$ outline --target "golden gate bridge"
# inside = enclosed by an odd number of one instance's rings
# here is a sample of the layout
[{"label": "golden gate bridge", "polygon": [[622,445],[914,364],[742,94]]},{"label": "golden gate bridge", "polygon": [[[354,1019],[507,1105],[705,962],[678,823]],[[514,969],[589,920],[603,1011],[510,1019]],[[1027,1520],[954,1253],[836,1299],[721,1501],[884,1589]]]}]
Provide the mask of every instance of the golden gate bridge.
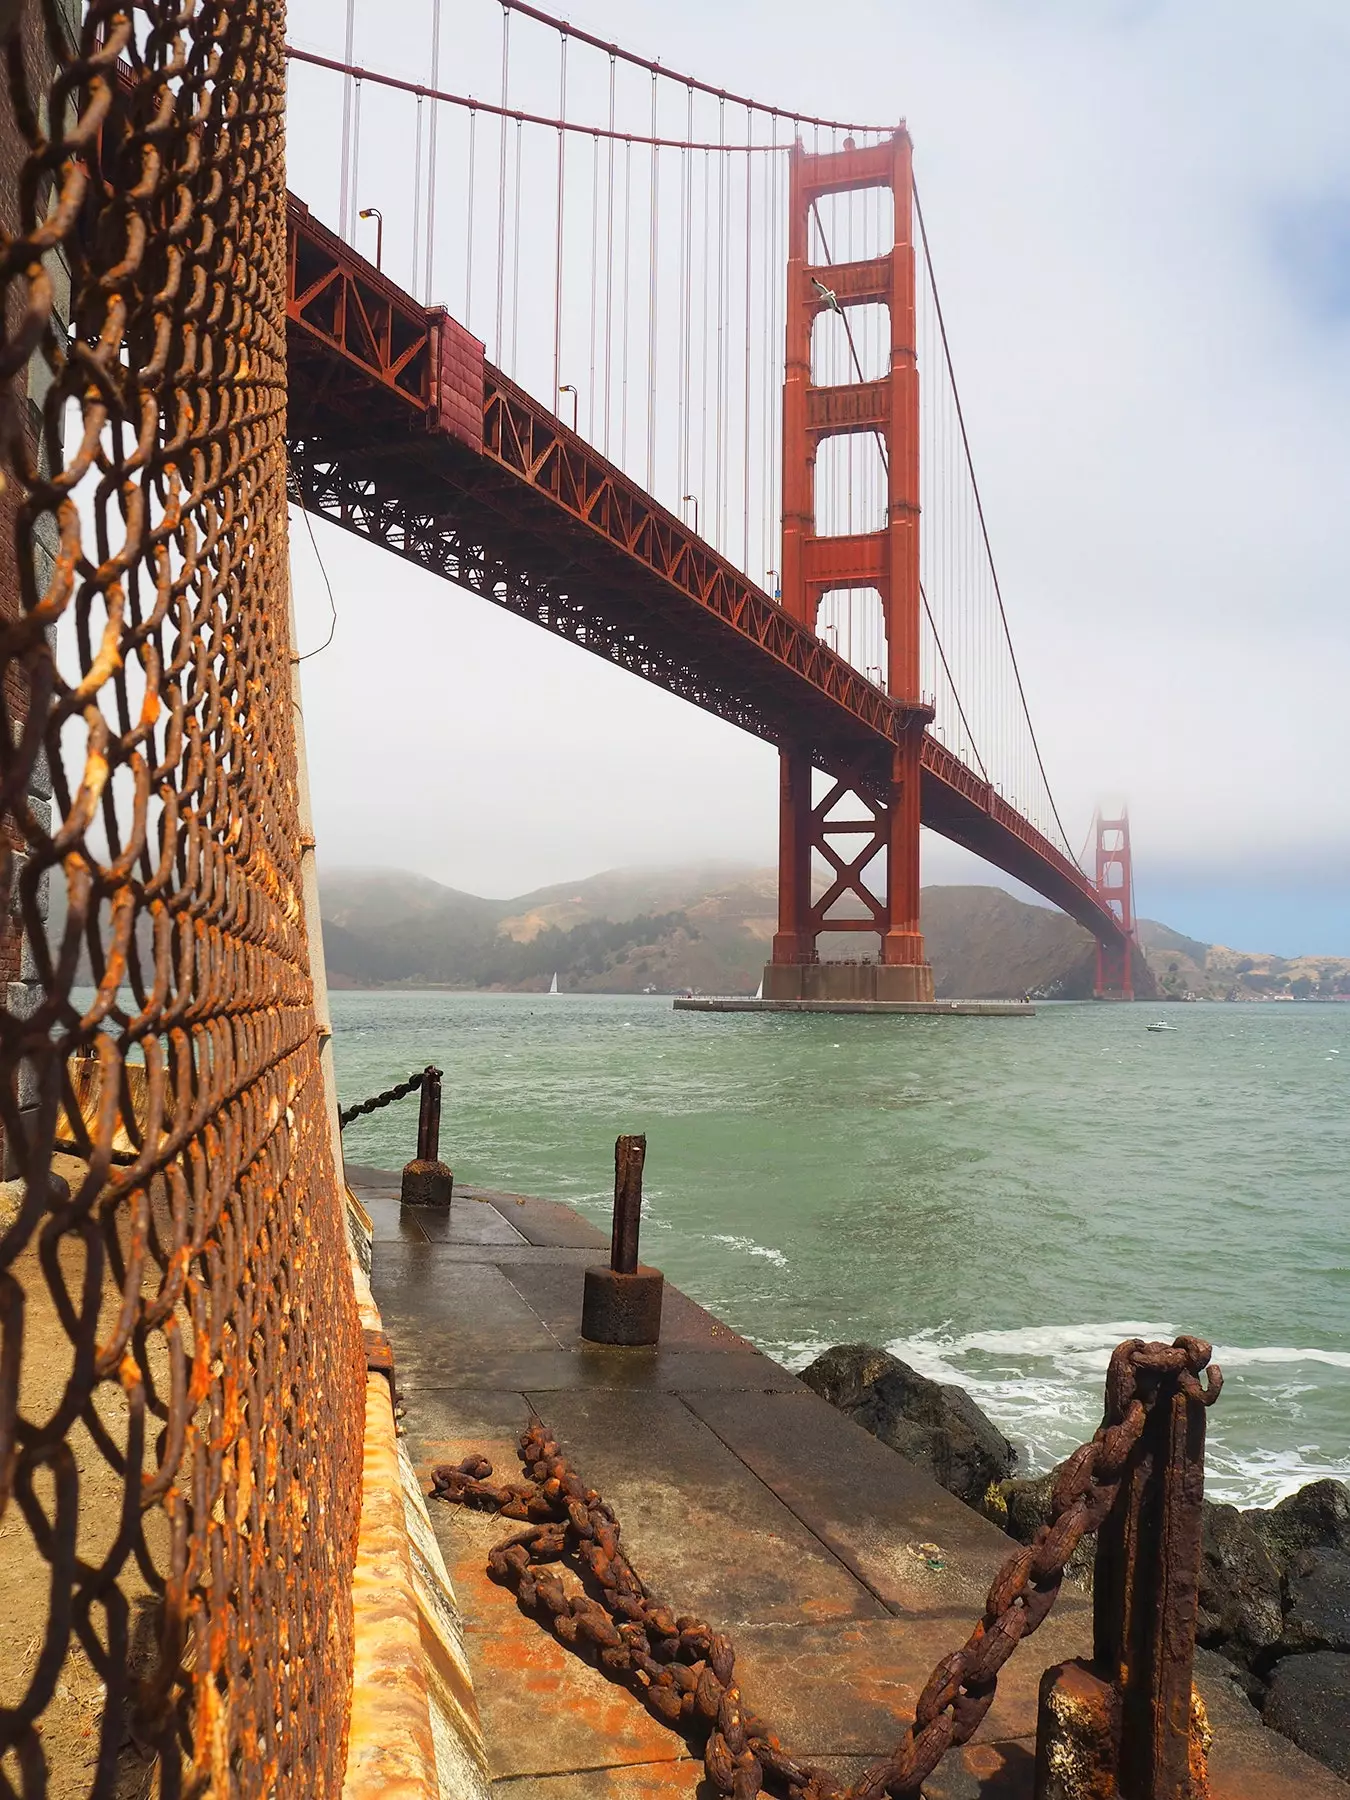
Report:
[{"label": "golden gate bridge", "polygon": [[[1090,867],[1076,857],[1051,789],[1018,664],[978,483],[906,128],[795,113],[669,69],[519,0],[499,0],[499,33],[473,15],[446,38],[435,7],[423,83],[353,61],[357,0],[347,0],[343,56],[288,47],[292,107],[334,120],[329,194],[291,197],[288,218],[289,453],[293,496],[308,508],[769,740],[780,749],[779,916],[765,998],[931,1000],[919,918],[919,825],[938,831],[1064,909],[1097,938],[1099,996],[1132,997],[1133,896],[1128,817],[1096,814]],[[861,933],[858,961],[821,960],[821,936]],[[388,188],[388,150],[413,177]]]}]

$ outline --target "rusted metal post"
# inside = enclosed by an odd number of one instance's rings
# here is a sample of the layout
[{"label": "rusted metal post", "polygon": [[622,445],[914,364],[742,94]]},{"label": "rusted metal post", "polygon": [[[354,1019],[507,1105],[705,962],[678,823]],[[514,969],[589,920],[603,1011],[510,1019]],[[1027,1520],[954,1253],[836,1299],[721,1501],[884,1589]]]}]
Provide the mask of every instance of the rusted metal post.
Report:
[{"label": "rusted metal post", "polygon": [[417,1160],[433,1162],[439,1160],[439,1138],[442,1071],[430,1065],[424,1071],[420,1096],[417,1153]]},{"label": "rusted metal post", "polygon": [[645,1162],[646,1140],[642,1134],[618,1137],[615,1147],[615,1177],[611,1256],[611,1268],[616,1272],[630,1274],[636,1271],[638,1264],[643,1167]]},{"label": "rusted metal post", "polygon": [[620,1136],[615,1143],[615,1181],[610,1265],[585,1270],[581,1336],[591,1342],[616,1345],[651,1345],[659,1340],[664,1278],[659,1271],[641,1265],[638,1261],[643,1174],[646,1146],[645,1135]]},{"label": "rusted metal post", "polygon": [[1099,1530],[1094,1570],[1094,1656],[1091,1664],[1071,1663],[1047,1671],[1041,1686],[1036,1772],[1036,1800],[1068,1800],[1079,1795],[1124,1800],[1201,1800],[1206,1793],[1203,1715],[1192,1689],[1201,1551],[1206,1406],[1222,1382],[1216,1369],[1204,1391],[1195,1376],[1209,1360],[1209,1345],[1181,1338],[1172,1349],[1187,1348],[1188,1361],[1158,1371],[1139,1365],[1139,1396],[1148,1407],[1146,1422],[1127,1463],[1115,1503]]},{"label": "rusted metal post", "polygon": [[449,1167],[439,1160],[439,1142],[442,1071],[429,1064],[424,1071],[421,1084],[416,1158],[403,1167],[401,1197],[404,1205],[435,1206],[450,1206],[453,1195],[453,1174]]}]

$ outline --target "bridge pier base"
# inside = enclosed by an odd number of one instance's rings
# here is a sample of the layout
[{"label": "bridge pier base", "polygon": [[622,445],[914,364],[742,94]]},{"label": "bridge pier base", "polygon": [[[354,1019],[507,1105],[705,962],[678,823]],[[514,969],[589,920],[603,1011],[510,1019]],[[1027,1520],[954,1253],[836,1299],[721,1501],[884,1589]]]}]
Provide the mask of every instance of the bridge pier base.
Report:
[{"label": "bridge pier base", "polygon": [[932,971],[929,963],[893,964],[842,962],[819,962],[791,964],[766,964],[763,977],[763,999],[775,1001],[932,1003],[935,999]]}]

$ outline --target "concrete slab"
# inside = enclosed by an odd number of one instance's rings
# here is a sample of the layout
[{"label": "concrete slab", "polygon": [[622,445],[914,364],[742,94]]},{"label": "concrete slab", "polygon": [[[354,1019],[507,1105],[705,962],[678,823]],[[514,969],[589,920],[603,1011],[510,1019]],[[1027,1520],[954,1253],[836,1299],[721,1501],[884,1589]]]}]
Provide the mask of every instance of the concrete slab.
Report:
[{"label": "concrete slab", "polygon": [[457,1371],[466,1386],[519,1387],[519,1382],[478,1373],[500,1359],[503,1344],[518,1352],[558,1352],[557,1342],[500,1270],[487,1263],[439,1264],[429,1256],[432,1245],[404,1242],[377,1244],[372,1271],[372,1290],[394,1348],[397,1382],[401,1392],[445,1382],[447,1370]]},{"label": "concrete slab", "polygon": [[[815,1761],[840,1754],[878,1760],[895,1746],[912,1720],[919,1695],[937,1663],[966,1644],[976,1620],[957,1612],[924,1618],[871,1620],[824,1624],[799,1620],[790,1626],[743,1624],[733,1633],[737,1652],[736,1675],[750,1707],[769,1720],[785,1744],[796,1753]],[[1020,1649],[1004,1666],[993,1703],[973,1742],[1015,1738],[1034,1728],[1040,1675],[1046,1665],[1090,1649],[1091,1623],[1081,1612],[1061,1618],[1056,1610],[1024,1649]]]},{"label": "concrete slab", "polygon": [[[1005,1535],[809,1390],[801,1386],[796,1392],[759,1396],[750,1402],[742,1395],[681,1390],[685,1401],[789,1508],[894,1612],[911,1616],[958,1610],[973,1618],[981,1611],[989,1583],[1012,1547]],[[942,1567],[936,1570],[916,1549],[927,1542],[939,1546]],[[1060,1602],[1085,1607],[1085,1600],[1065,1594]]]},{"label": "concrete slab", "polygon": [[530,1196],[519,1196],[488,1188],[473,1188],[467,1191],[496,1208],[532,1243],[562,1247],[597,1248],[604,1250],[606,1261],[610,1246],[610,1235],[570,1207]]},{"label": "concrete slab", "polygon": [[[433,1344],[423,1344],[407,1364],[419,1388],[489,1387],[527,1391],[604,1389],[672,1392],[688,1390],[734,1390],[754,1394],[796,1390],[801,1384],[770,1360],[696,1351],[606,1347],[578,1342],[572,1347],[549,1350],[498,1351],[490,1341],[480,1341],[463,1332],[447,1341],[453,1351],[437,1363]],[[468,1276],[482,1271],[484,1265],[449,1265],[444,1274]],[[403,1354],[396,1340],[395,1355],[402,1382]],[[492,1274],[505,1283],[508,1276],[493,1268]],[[514,1287],[516,1305],[525,1305]],[[376,1282],[377,1302],[383,1306]],[[535,1319],[539,1332],[545,1328]]]},{"label": "concrete slab", "polygon": [[642,1577],[680,1613],[697,1612],[727,1631],[747,1622],[884,1618],[884,1610],[869,1592],[685,1405],[671,1395],[578,1392],[529,1395],[530,1401],[586,1478],[606,1496],[622,1523],[624,1547]]}]

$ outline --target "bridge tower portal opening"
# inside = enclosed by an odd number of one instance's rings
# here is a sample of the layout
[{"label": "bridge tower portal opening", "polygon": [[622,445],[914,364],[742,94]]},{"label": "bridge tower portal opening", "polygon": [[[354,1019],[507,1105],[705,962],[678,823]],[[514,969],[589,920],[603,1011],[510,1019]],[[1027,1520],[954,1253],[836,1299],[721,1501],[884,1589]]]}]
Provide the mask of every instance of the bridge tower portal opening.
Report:
[{"label": "bridge tower portal opening", "polygon": [[[816,154],[795,143],[790,154],[786,361],[783,407],[783,486],[782,605],[796,619],[815,631],[822,597],[837,590],[872,590],[881,597],[886,649],[884,688],[897,708],[898,737],[888,780],[867,779],[819,744],[781,743],[779,917],[763,988],[765,999],[932,1001],[935,992],[920,928],[920,774],[924,728],[933,716],[920,689],[919,449],[920,407],[912,220],[912,143],[904,126],[878,145]],[[881,450],[887,495],[883,527],[854,535],[822,535],[817,530],[814,465],[822,442],[848,433],[874,436]],[[812,328],[821,312],[882,305],[889,311],[889,367],[877,378],[820,386],[812,381]],[[824,197],[870,189],[888,190],[893,195],[895,228],[890,250],[865,260],[837,263],[818,229],[824,262],[812,261],[811,217]],[[821,963],[816,949],[819,932],[851,928],[880,934],[880,963]],[[825,894],[814,901],[810,871],[818,854],[834,875]],[[843,895],[863,904],[856,921],[824,917]],[[813,796],[813,769],[826,775],[829,789],[817,803]],[[878,893],[870,875],[884,869],[884,893]]]},{"label": "bridge tower portal opening", "polygon": [[1095,997],[1099,999],[1130,1000],[1134,999],[1132,959],[1134,943],[1133,884],[1128,812],[1122,808],[1120,817],[1106,818],[1099,809],[1094,818],[1095,852],[1095,881],[1100,894],[1121,925],[1123,936],[1112,943],[1098,939]]}]

